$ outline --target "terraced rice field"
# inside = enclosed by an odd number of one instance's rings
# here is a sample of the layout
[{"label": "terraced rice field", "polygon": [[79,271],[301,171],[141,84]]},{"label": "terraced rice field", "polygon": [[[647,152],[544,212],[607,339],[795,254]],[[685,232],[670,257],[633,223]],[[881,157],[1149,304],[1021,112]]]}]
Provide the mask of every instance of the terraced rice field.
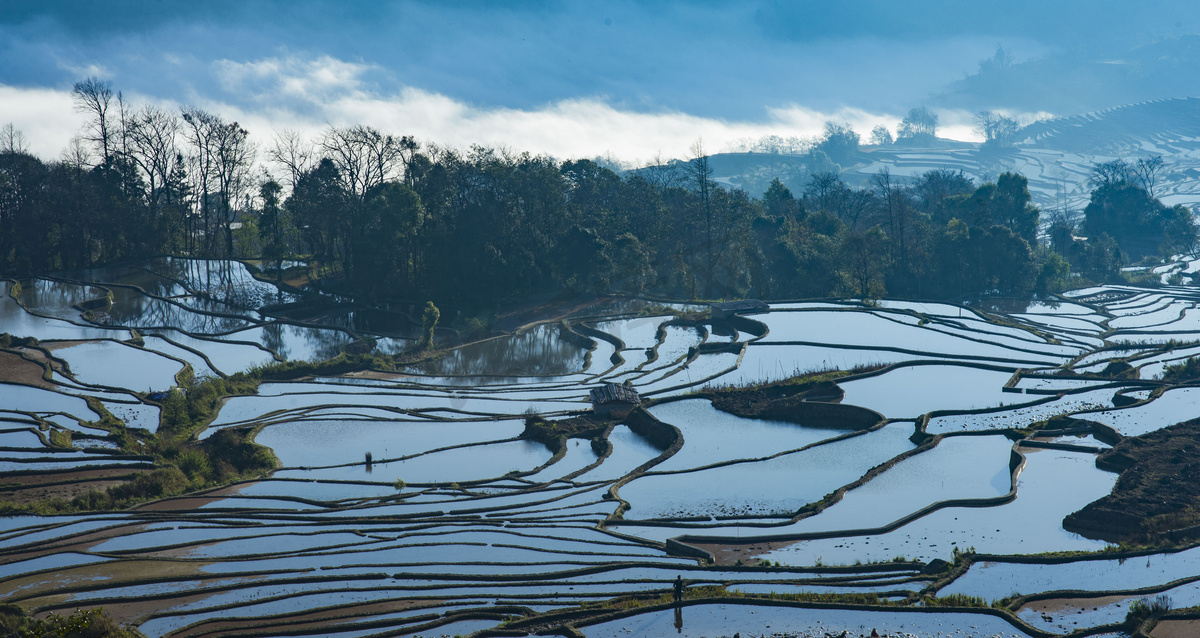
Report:
[{"label": "terraced rice field", "polygon": [[[1200,548],[1121,555],[1102,553],[1110,544],[1063,530],[1062,518],[1110,492],[1117,475],[1095,468],[1095,455],[1109,446],[1087,431],[1028,437],[1027,427],[1056,415],[1077,415],[1129,437],[1196,417],[1200,391],[1157,381],[1166,365],[1198,353],[1200,292],[1193,288],[1104,286],[994,312],[987,305],[834,302],[785,304],[726,323],[677,321],[673,315],[643,315],[638,301],[616,303],[463,347],[395,374],[356,374],[264,383],[255,395],[227,399],[201,439],[228,427],[253,428],[259,443],[273,449],[280,467],[263,478],[111,512],[37,515],[24,511],[0,519],[0,600],[43,614],[98,606],[149,636],[383,636],[544,632],[586,636],[870,634],[870,630],[926,636],[1047,636],[1089,628],[1114,633],[1135,599],[1165,591],[1179,607],[1200,603]],[[186,369],[198,377],[229,375],[273,360],[329,358],[368,332],[363,308],[283,320],[274,311],[300,298],[252,277],[241,263],[168,259],[0,285],[0,331],[40,342],[0,353],[0,495],[18,504],[66,494],[82,485],[101,489],[153,468],[153,457],[124,453],[95,408],[101,406],[145,437],[160,427],[161,397]],[[878,417],[868,428],[749,419],[718,410],[698,391],[766,383],[807,371],[865,369],[837,380],[843,404],[865,407]],[[631,384],[651,403],[643,420],[603,424],[600,434],[549,445],[522,436],[527,415],[560,420],[589,410],[588,391],[608,381]],[[373,320],[380,350],[401,350],[420,328],[399,311]],[[1110,379],[1095,374],[1119,358],[1140,374]],[[677,575],[687,583],[685,603],[677,615],[669,595]],[[111,294],[112,304],[79,309]]]}]

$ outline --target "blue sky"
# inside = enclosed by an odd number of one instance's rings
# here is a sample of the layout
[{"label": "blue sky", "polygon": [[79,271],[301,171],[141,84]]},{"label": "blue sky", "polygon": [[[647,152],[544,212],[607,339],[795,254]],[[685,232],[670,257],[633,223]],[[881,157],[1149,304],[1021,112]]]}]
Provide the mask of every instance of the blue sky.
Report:
[{"label": "blue sky", "polygon": [[[308,131],[355,120],[440,143],[462,145],[478,142],[567,156],[610,154],[638,162],[657,152],[680,156],[698,136],[714,151],[734,139],[765,134],[813,135],[825,119],[851,122],[862,132],[877,122],[893,126],[908,108],[927,104],[942,109],[948,134],[969,136],[971,109],[991,107],[958,93],[952,108],[943,96],[1001,44],[1020,62],[1059,56],[1103,58],[1161,38],[1200,32],[1200,14],[1186,1],[1134,5],[1128,2],[604,2],[233,2],[105,1],[39,2],[0,0],[0,123],[11,121],[27,133],[39,155],[56,156],[78,123],[66,96],[72,82],[96,74],[133,99],[171,105],[194,103],[245,123],[257,136],[283,126]],[[1020,104],[1018,111],[1047,111],[1036,104]]]}]

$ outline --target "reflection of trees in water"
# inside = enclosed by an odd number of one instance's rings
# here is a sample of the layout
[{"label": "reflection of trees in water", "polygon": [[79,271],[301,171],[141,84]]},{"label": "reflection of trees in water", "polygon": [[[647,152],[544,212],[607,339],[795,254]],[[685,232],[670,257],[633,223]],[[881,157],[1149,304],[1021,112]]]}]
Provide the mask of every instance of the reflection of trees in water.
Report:
[{"label": "reflection of trees in water", "polygon": [[513,336],[489,341],[457,349],[426,365],[426,372],[430,374],[465,375],[501,375],[524,376],[561,375],[579,371],[582,367],[584,350],[560,338],[557,325],[544,324],[532,330]]},{"label": "reflection of trees in water", "polygon": [[395,312],[387,312],[370,309],[355,309],[347,313],[351,328],[359,332],[410,338],[417,338],[421,336],[421,326],[413,322],[405,315]]},{"label": "reflection of trees in water", "polygon": [[362,334],[369,334],[387,337],[397,337],[409,339],[415,339],[421,336],[421,326],[403,314],[367,308],[348,308],[326,314],[314,319],[307,319],[301,314],[279,313],[279,316],[296,321],[332,328],[340,328]]},{"label": "reflection of trees in water", "polygon": [[107,293],[102,289],[84,285],[67,283],[35,278],[29,285],[22,286],[21,301],[29,310],[57,317],[79,319],[79,311],[72,308],[74,304],[105,297]]},{"label": "reflection of trees in water", "polygon": [[175,300],[182,305],[196,311],[217,314],[225,314],[246,317],[250,317],[252,313],[206,297],[196,296],[191,296],[186,298]]},{"label": "reflection of trees in water", "polygon": [[147,262],[146,267],[152,271],[179,281],[190,291],[208,296],[230,306],[242,309],[256,309],[266,304],[296,301],[300,296],[282,291],[272,284],[255,279],[241,262],[230,260],[198,260],[182,258],[164,258]]},{"label": "reflection of trees in water", "polygon": [[[289,324],[272,322],[263,326],[257,337],[258,343],[278,354],[285,359],[310,360],[317,360],[333,358],[340,354],[346,345],[354,341],[351,336],[338,330],[298,326]],[[248,335],[233,334],[228,337],[233,340],[256,340]]]},{"label": "reflection of trees in water", "polygon": [[152,298],[134,290],[114,288],[114,303],[109,312],[108,324],[139,328],[175,328],[185,332],[203,334],[214,334],[243,329],[252,324],[241,318],[210,315],[199,313],[163,300]]},{"label": "reflection of trees in water", "polygon": [[289,359],[290,350],[284,337],[282,324],[273,323],[263,326],[261,343],[267,348],[275,353],[284,359]]},{"label": "reflection of trees in water", "polygon": [[353,341],[349,335],[337,330],[314,328],[306,328],[295,326],[288,326],[289,330],[299,338],[303,338],[308,344],[313,354],[309,359],[327,359],[332,358],[340,354],[344,347]]},{"label": "reflection of trees in water", "polygon": [[122,286],[134,286],[143,290],[150,295],[165,297],[172,297],[187,293],[178,283],[161,275],[149,271],[139,266],[98,266],[92,268],[62,273],[63,277],[69,279],[94,282],[105,285],[113,284],[114,288]]}]

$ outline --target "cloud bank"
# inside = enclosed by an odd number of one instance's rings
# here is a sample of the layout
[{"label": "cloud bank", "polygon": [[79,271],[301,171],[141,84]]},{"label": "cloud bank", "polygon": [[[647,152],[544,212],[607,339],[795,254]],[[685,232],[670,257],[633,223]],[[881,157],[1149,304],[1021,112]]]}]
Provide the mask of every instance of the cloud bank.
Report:
[{"label": "cloud bank", "polygon": [[[847,108],[823,112],[796,104],[764,110],[762,118],[738,120],[699,116],[674,110],[641,110],[618,106],[601,97],[561,99],[533,108],[480,107],[414,86],[384,91],[370,77],[380,69],[375,65],[330,57],[280,56],[242,62],[224,59],[209,64],[212,80],[227,95],[238,95],[237,103],[194,93],[187,101],[241,123],[261,145],[270,142],[273,131],[290,128],[314,137],[329,125],[366,124],[391,133],[415,136],[420,141],[455,147],[492,146],[568,158],[611,156],[632,164],[642,164],[657,156],[686,157],[689,147],[699,138],[710,151],[719,151],[739,140],[771,136],[811,138],[820,134],[826,121],[850,124],[864,136],[878,123],[894,129],[902,115]],[[0,124],[9,121],[26,133],[37,155],[56,158],[81,126],[84,116],[74,111],[68,90],[0,86]],[[967,113],[945,112],[944,135],[960,139],[975,139]],[[182,102],[127,92],[131,103],[149,102],[176,109]]]}]

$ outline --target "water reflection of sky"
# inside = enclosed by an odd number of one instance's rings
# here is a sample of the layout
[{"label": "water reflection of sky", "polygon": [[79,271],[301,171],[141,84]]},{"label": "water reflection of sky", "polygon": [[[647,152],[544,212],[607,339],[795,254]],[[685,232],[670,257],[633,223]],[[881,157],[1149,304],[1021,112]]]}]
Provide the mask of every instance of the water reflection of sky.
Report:
[{"label": "water reflection of sky", "polygon": [[[745,515],[744,520],[689,520],[689,528],[612,524],[613,536],[596,528],[620,503],[605,496],[616,482],[665,453],[623,424],[611,430],[611,455],[600,459],[589,440],[571,439],[557,463],[545,444],[518,439],[527,409],[555,416],[586,408],[586,392],[604,380],[630,381],[644,392],[685,392],[715,376],[714,384],[757,382],[807,369],[938,359],[935,365],[902,367],[874,377],[844,382],[845,403],[865,405],[892,417],[910,418],[932,409],[1008,408],[933,420],[930,432],[986,432],[1102,405],[1107,410],[1090,416],[1133,434],[1185,418],[1191,390],[1173,390],[1143,407],[1111,410],[1112,387],[1013,408],[1046,397],[999,392],[1013,367],[1062,363],[1082,350],[1091,364],[1116,356],[1142,357],[1152,366],[1191,352],[1127,351],[1092,354],[1104,312],[1081,303],[1019,303],[1011,307],[1062,343],[945,303],[886,302],[870,309],[851,303],[799,303],[754,317],[772,327],[767,339],[739,353],[702,354],[685,361],[704,332],[672,326],[656,341],[664,317],[602,316],[642,309],[646,302],[612,299],[582,311],[590,324],[623,340],[625,364],[612,363],[613,345],[601,339],[592,355],[563,338],[556,323],[453,350],[405,375],[267,384],[257,396],[229,399],[203,437],[226,425],[269,423],[257,435],[287,466],[269,479],[225,489],[197,516],[185,500],[148,526],[137,512],[12,520],[0,551],[70,541],[67,535],[109,525],[128,525],[103,547],[168,561],[172,555],[213,558],[212,572],[239,579],[245,571],[322,568],[320,582],[240,583],[205,598],[164,603],[174,609],[140,627],[151,635],[231,612],[247,617],[366,600],[436,594],[490,605],[502,595],[538,595],[539,610],[575,606],[584,592],[604,596],[669,587],[677,569],[700,573],[696,563],[635,539],[662,541],[686,531],[728,535],[831,531],[842,536],[774,547],[764,557],[797,566],[905,558],[948,558],[956,546],[1001,554],[1098,549],[1102,544],[1061,530],[1062,517],[1108,492],[1117,476],[1097,469],[1090,453],[1029,449],[1015,500],[999,506],[939,509],[879,536],[845,534],[846,528],[882,526],[944,499],[995,498],[1009,489],[1011,442],[1001,435],[953,437],[882,472],[819,515],[793,523],[786,516],[913,447],[914,423],[905,420],[831,443],[841,432],[731,416],[698,399],[656,406],[651,412],[683,432],[683,448],[615,491],[632,506],[624,517]],[[144,349],[108,341],[58,349],[83,381],[156,390],[180,366],[157,352],[186,360],[202,375],[206,357],[226,375],[272,359],[319,359],[338,355],[353,339],[352,331],[414,335],[413,308],[367,309],[346,302],[310,325],[279,322],[256,311],[261,304],[290,299],[237,262],[160,259],[137,266],[104,267],[62,275],[97,285],[35,280],[22,296],[33,310],[82,322],[73,304],[113,290],[110,323],[135,327],[146,337]],[[36,433],[35,415],[53,426],[84,432],[77,419],[95,419],[81,396],[97,396],[119,418],[152,431],[159,411],[130,395],[66,385],[63,393],[0,383],[4,468],[69,467],[107,461],[94,450],[52,454]],[[1028,588],[1151,586],[1198,573],[1190,552],[1117,563],[977,566],[941,593],[959,592],[993,598]],[[129,333],[33,316],[6,296],[0,298],[0,330],[45,338],[130,337]],[[820,610],[821,628],[886,620],[891,631],[962,621],[987,634],[1017,635],[984,616],[846,614],[844,618]],[[1108,305],[1130,327],[1145,326],[1191,309],[1173,293],[1116,291],[1123,298]],[[80,599],[185,594],[196,581],[132,584],[115,579],[78,594]],[[735,587],[761,591],[824,591],[818,572],[763,571]],[[807,618],[758,607],[754,616],[723,607],[742,631],[748,619],[786,623],[787,630],[808,631]],[[875,592],[889,576],[875,572],[841,583],[839,591]],[[1028,378],[1020,388],[1085,390],[1089,381]],[[69,566],[79,559],[53,553],[6,575]],[[684,631],[710,634],[723,626],[695,606]],[[952,359],[1009,358],[1001,371],[959,366]],[[551,579],[539,573],[619,564],[620,569]],[[655,633],[657,618],[620,620],[627,632]],[[744,581],[743,572],[705,572],[708,578]],[[493,578],[499,574],[530,574],[531,583]],[[471,576],[471,587],[435,571]],[[659,359],[645,365],[647,348],[658,347]],[[403,339],[384,342],[387,349],[404,348]],[[596,464],[571,482],[561,478]],[[584,632],[607,635],[603,625]]]}]

